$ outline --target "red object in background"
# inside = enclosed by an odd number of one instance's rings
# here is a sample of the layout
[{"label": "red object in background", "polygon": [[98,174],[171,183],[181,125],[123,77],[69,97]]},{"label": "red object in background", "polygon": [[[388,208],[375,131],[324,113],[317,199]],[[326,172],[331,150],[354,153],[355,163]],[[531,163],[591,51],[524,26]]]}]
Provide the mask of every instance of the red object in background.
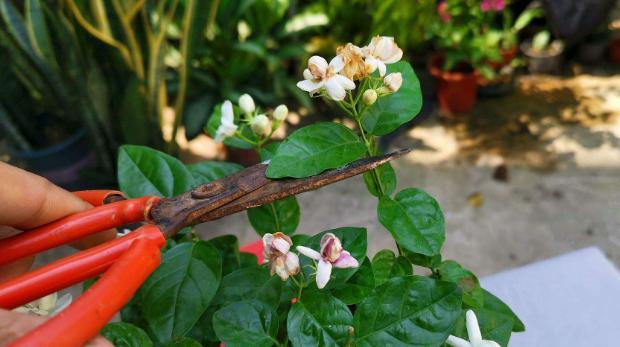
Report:
[{"label": "red object in background", "polygon": [[443,58],[441,55],[434,55],[429,59],[428,68],[431,74],[438,79],[437,96],[440,110],[449,115],[468,112],[472,109],[475,103],[477,94],[477,74],[475,71],[469,72],[447,72],[442,70]]},{"label": "red object in background", "polygon": [[612,62],[616,64],[620,64],[620,37],[616,37],[611,40],[609,44],[609,58]]},{"label": "red object in background", "polygon": [[251,243],[240,247],[240,251],[243,252],[252,254],[256,256],[258,264],[262,264],[263,262],[263,245],[262,240],[258,240],[256,241]]},{"label": "red object in background", "polygon": [[515,45],[515,46],[509,49],[501,49],[500,53],[502,58],[502,60],[497,62],[489,62],[488,65],[492,67],[495,70],[500,70],[502,67],[510,65],[517,55],[518,50],[518,46]]}]

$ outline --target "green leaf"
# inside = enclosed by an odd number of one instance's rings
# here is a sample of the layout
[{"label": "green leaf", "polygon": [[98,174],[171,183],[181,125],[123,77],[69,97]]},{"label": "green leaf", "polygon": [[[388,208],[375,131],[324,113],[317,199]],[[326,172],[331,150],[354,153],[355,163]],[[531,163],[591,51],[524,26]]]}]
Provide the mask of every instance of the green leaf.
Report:
[{"label": "green leaf", "polygon": [[380,222],[392,235],[399,245],[412,252],[418,253],[429,256],[438,254],[445,239],[444,218],[438,203],[432,197],[422,190],[415,188],[409,188],[398,192],[393,200],[387,196],[381,197],[378,206],[378,213]]},{"label": "green leaf", "polygon": [[153,346],[152,342],[145,331],[134,325],[129,323],[119,322],[105,324],[107,325],[101,330],[101,334],[115,346],[120,347],[146,347]]},{"label": "green leaf", "polygon": [[341,124],[324,122],[310,125],[297,130],[290,135],[279,147],[275,155],[271,160],[266,172],[266,177],[273,178],[292,177],[299,178],[315,175],[328,169],[337,168],[349,163],[363,156],[366,151],[366,147],[360,141],[355,133]]},{"label": "green leaf", "polygon": [[375,286],[378,287],[393,277],[405,276],[413,274],[413,269],[411,264],[407,259],[402,256],[396,256],[393,251],[385,249],[375,254],[372,260],[372,268],[375,279]]},{"label": "green leaf", "polygon": [[209,305],[218,288],[221,277],[222,261],[217,249],[207,243],[200,241],[195,243],[182,243],[165,253],[161,264],[147,280],[140,289],[141,300],[141,310],[155,338],[162,344],[169,342],[172,338],[185,335],[194,325],[205,311]]},{"label": "green leaf", "polygon": [[250,223],[257,233],[262,236],[267,233],[281,232],[288,235],[293,234],[298,226],[300,221],[300,208],[295,196],[289,196],[289,197],[250,209],[246,212]]},{"label": "green leaf", "polygon": [[165,347],[202,347],[202,346],[199,342],[194,339],[187,337],[177,337],[170,341],[167,345],[166,343]]},{"label": "green leaf", "polygon": [[405,257],[413,264],[428,268],[433,269],[437,268],[441,263],[442,259],[441,254],[437,254],[432,256],[428,256],[417,253],[411,252],[404,250],[403,255]]},{"label": "green leaf", "polygon": [[203,184],[229,176],[243,169],[243,166],[235,163],[216,161],[203,161],[198,163],[187,165],[187,168],[193,177],[195,186]]},{"label": "green leaf", "polygon": [[[481,310],[477,309],[473,309],[476,315],[483,339],[495,341],[503,347],[507,347],[511,334],[513,321],[506,316],[490,311]],[[466,329],[466,323],[465,314],[466,310],[463,311],[457,322],[453,331],[451,334],[457,336],[468,339],[468,335]]]},{"label": "green leaf", "polygon": [[217,249],[222,260],[222,276],[223,276],[241,268],[241,258],[240,260],[241,253],[239,250],[239,243],[237,237],[233,235],[225,235],[217,237],[204,241],[208,244]]},{"label": "green leaf", "polygon": [[179,160],[164,153],[146,147],[130,145],[124,145],[120,147],[118,157],[118,178],[120,189],[130,197],[138,197],[148,195],[155,195],[163,197],[171,197],[185,192],[192,188],[193,184],[193,179],[191,174]]},{"label": "green leaf", "polygon": [[[394,170],[390,163],[386,163],[374,169],[374,171],[378,177],[382,188],[385,195],[391,195],[394,191],[396,187],[396,175]],[[381,195],[376,183],[375,176],[372,171],[368,171],[363,174],[363,178],[365,183],[368,190],[373,196],[380,197]]]},{"label": "green leaf", "polygon": [[442,262],[438,269],[437,268],[441,280],[450,282],[457,283],[463,292],[463,303],[472,307],[481,307],[483,304],[483,292],[478,279],[471,271],[463,267],[455,261],[447,260]]},{"label": "green leaf", "polygon": [[282,141],[275,141],[269,143],[260,149],[259,153],[261,161],[271,160],[276,153]]},{"label": "green leaf", "polygon": [[119,109],[119,124],[121,132],[123,136],[123,142],[136,145],[155,145],[151,142],[155,125],[149,120],[147,110],[147,102],[144,94],[142,81],[135,77],[129,77],[125,87]]},{"label": "green leaf", "polygon": [[[221,122],[221,103],[215,106],[212,114],[209,119],[207,123],[207,130],[210,136],[214,138],[217,130]],[[241,120],[240,111],[237,105],[233,105],[234,116],[235,120],[234,123],[238,125],[240,130],[245,137],[253,141],[257,140],[254,134],[249,127],[241,124]],[[236,137],[232,137],[224,140],[223,143],[228,146],[233,147],[244,149],[252,149],[254,146],[251,144],[240,139]]]},{"label": "green leaf", "polygon": [[428,277],[414,276],[392,278],[375,290],[365,301],[358,305],[354,318],[354,324],[356,336],[356,346],[387,346],[396,345],[419,346],[439,346],[446,340],[461,312],[461,291],[455,283],[436,281]]},{"label": "green leaf", "polygon": [[349,336],[351,329],[353,317],[348,307],[343,302],[323,291],[311,291],[302,293],[302,299],[293,305],[288,314],[287,325],[288,336],[293,346],[340,346],[345,344]]},{"label": "green leaf", "polygon": [[51,65],[57,67],[53,48],[45,19],[43,7],[40,0],[26,0],[25,5],[25,13],[26,23],[29,35],[34,48],[38,51],[39,56],[43,59],[48,61]]},{"label": "green leaf", "polygon": [[360,266],[357,271],[347,282],[332,289],[331,293],[337,298],[348,305],[352,305],[360,303],[362,301],[371,293],[375,286],[375,280],[370,260],[366,257]]},{"label": "green leaf", "polygon": [[[324,231],[311,237],[305,241],[302,245],[316,250],[320,250],[320,240],[325,233],[332,233],[341,240],[342,247],[348,251],[361,265],[366,255],[367,247],[367,233],[366,228],[346,227]],[[331,278],[326,287],[330,289],[344,283],[359,269],[355,268],[342,269],[332,268]],[[307,257],[300,255],[300,265],[305,276],[307,278],[313,275],[314,271],[309,265],[313,265],[313,261]],[[313,288],[316,288],[316,284],[312,283]]]},{"label": "green leaf", "polygon": [[255,346],[257,347],[273,345],[278,331],[278,316],[274,309],[268,305],[258,300],[248,300],[230,304],[215,312],[213,319],[213,327],[219,339],[228,347],[243,346]]},{"label": "green leaf", "polygon": [[483,293],[483,298],[484,304],[483,309],[505,315],[513,320],[513,332],[521,332],[525,331],[525,327],[523,323],[516,314],[512,311],[508,305],[498,298],[491,293],[484,289],[482,289]]},{"label": "green leaf", "polygon": [[212,304],[215,305],[225,305],[244,300],[256,299],[274,308],[278,306],[282,289],[282,285],[283,281],[277,276],[271,276],[267,268],[255,266],[255,267],[242,268],[223,277],[220,287]]},{"label": "green leaf", "polygon": [[213,101],[213,96],[209,94],[205,94],[191,101],[184,110],[183,115],[183,124],[185,127],[185,136],[189,141],[199,135],[205,126],[214,106]]},{"label": "green leaf", "polygon": [[401,88],[395,93],[379,98],[362,116],[361,122],[364,129],[371,134],[376,136],[388,134],[395,130],[400,126],[414,118],[418,113],[422,106],[422,95],[420,85],[417,77],[410,64],[406,62],[402,61],[387,66],[387,73],[398,72],[402,73],[403,82]]}]

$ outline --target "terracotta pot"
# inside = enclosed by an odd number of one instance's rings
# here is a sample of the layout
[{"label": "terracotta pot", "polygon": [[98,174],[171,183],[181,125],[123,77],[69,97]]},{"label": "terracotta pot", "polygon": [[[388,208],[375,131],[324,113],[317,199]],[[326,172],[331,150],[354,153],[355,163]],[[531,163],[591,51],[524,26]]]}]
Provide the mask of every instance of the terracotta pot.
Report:
[{"label": "terracotta pot", "polygon": [[498,70],[505,66],[509,65],[516,56],[518,51],[518,48],[515,44],[515,46],[509,49],[502,49],[500,53],[502,58],[502,60],[498,62],[489,62],[488,65],[492,67],[494,70]]},{"label": "terracotta pot", "polygon": [[437,96],[439,107],[441,111],[449,115],[468,112],[472,109],[476,101],[477,89],[477,72],[447,72],[442,70],[441,67],[443,64],[443,57],[439,55],[435,55],[430,58],[428,62],[428,68],[431,74],[438,79]]},{"label": "terracotta pot", "polygon": [[609,58],[612,62],[616,64],[620,64],[620,37],[616,37],[611,40],[609,44]]}]

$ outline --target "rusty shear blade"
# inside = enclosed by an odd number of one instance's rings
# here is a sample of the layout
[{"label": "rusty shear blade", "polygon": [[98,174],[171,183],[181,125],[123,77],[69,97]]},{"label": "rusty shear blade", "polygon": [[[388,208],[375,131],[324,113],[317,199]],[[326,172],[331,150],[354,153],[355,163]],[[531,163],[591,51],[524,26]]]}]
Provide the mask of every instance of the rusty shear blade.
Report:
[{"label": "rusty shear blade", "polygon": [[284,179],[272,180],[265,177],[266,164],[257,164],[234,175],[200,186],[189,192],[171,199],[165,199],[151,210],[150,216],[153,222],[160,226],[166,237],[170,237],[184,227],[218,219],[247,209],[269,203],[290,196],[317,189],[368,171],[408,153],[410,149],[403,149],[384,155],[361,159],[337,169],[328,170],[318,175],[299,179]]}]

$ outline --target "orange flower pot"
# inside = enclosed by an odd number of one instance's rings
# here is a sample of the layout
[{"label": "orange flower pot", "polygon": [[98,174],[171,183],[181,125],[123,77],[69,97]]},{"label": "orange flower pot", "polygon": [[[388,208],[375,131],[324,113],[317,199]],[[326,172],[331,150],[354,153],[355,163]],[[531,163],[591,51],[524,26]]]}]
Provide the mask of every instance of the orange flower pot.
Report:
[{"label": "orange flower pot", "polygon": [[476,100],[478,86],[477,83],[477,71],[467,72],[458,72],[444,71],[440,68],[443,64],[443,57],[439,55],[435,55],[430,58],[428,64],[428,68],[431,74],[438,79],[437,94],[439,109],[443,112],[449,114],[455,114],[469,112],[473,107]]}]

